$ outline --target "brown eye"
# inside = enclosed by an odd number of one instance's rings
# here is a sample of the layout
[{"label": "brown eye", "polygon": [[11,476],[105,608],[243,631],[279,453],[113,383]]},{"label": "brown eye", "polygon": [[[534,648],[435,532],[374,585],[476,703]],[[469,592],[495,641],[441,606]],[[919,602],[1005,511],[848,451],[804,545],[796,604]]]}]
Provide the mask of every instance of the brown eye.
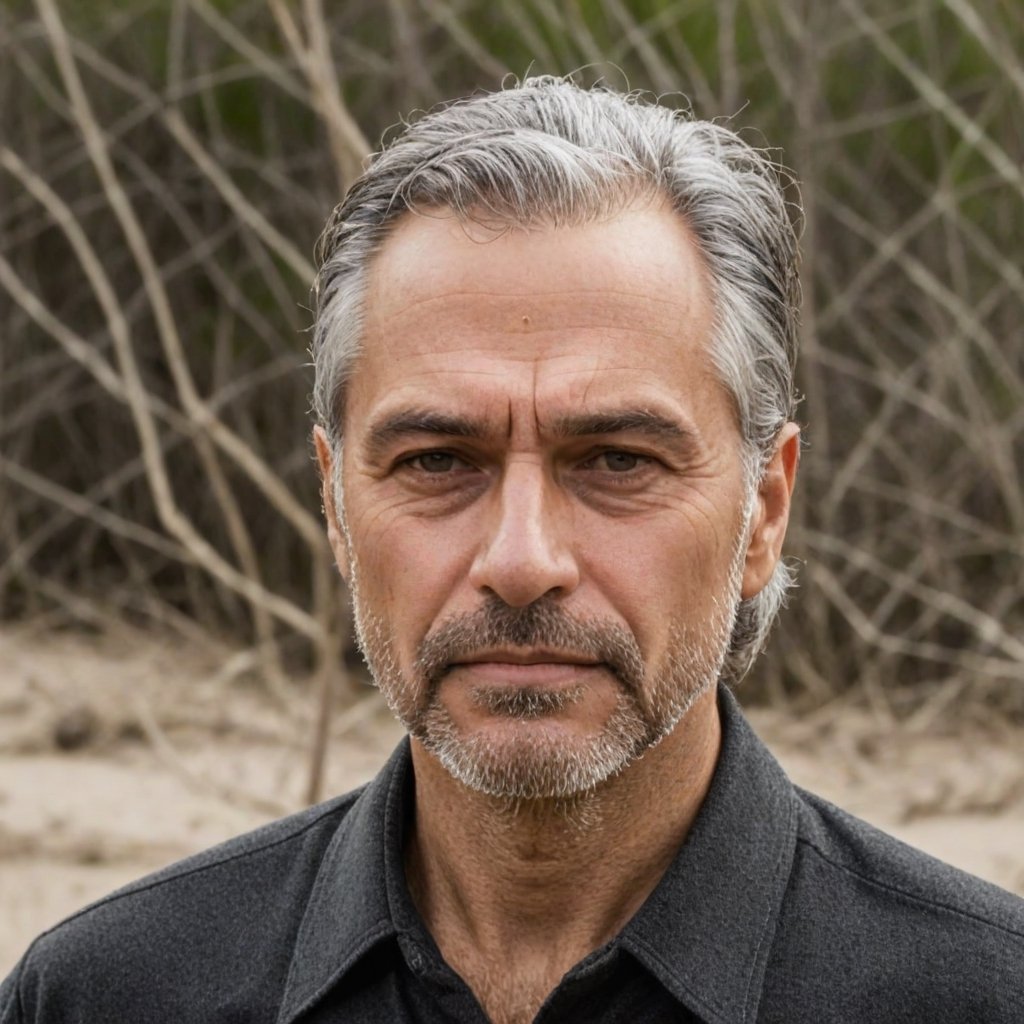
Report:
[{"label": "brown eye", "polygon": [[637,468],[640,463],[640,457],[632,453],[619,451],[610,451],[602,454],[601,459],[603,459],[606,469],[613,472],[628,472]]},{"label": "brown eye", "polygon": [[416,457],[412,462],[428,473],[446,473],[451,471],[455,466],[457,459],[453,454],[445,452],[427,452]]}]

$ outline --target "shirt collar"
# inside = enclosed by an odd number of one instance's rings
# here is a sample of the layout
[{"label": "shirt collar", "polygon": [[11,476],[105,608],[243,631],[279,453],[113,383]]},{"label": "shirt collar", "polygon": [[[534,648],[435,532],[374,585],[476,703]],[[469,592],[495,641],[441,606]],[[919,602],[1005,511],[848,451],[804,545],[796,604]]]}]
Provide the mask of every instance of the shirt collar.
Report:
[{"label": "shirt collar", "polygon": [[[796,804],[792,787],[779,765],[750,729],[731,694],[723,688],[718,695],[723,729],[721,752],[707,797],[682,848],[649,898],[616,940],[651,971],[676,998],[712,1024],[745,1024],[755,1019],[764,973],[792,862],[796,835]],[[396,888],[405,893],[401,849],[405,814],[411,799],[411,758],[405,738],[375,779],[363,790],[339,826],[323,858],[298,933],[277,1024],[289,1024],[317,1001],[373,947],[407,927],[401,908],[393,904]]]},{"label": "shirt collar", "polygon": [[340,824],[323,857],[298,932],[277,1024],[290,1024],[318,1000],[371,949],[397,932],[389,900],[388,881],[401,871],[402,829],[412,776],[409,740],[404,738],[374,780],[364,788]]},{"label": "shirt collar", "polygon": [[681,1001],[711,1024],[741,1024],[755,1020],[767,963],[794,857],[797,805],[793,788],[784,772],[747,723],[730,692],[721,687],[718,698],[723,729],[722,746],[712,783],[699,813],[681,849],[653,893],[620,935],[620,941]]}]

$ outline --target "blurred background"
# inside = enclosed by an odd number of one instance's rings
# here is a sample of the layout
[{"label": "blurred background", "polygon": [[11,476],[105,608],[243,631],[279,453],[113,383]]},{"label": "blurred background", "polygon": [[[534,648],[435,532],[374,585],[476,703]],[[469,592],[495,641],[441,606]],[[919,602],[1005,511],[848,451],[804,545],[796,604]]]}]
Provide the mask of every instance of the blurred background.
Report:
[{"label": "blurred background", "polygon": [[721,117],[794,171],[801,186],[804,273],[800,415],[807,439],[788,554],[800,563],[800,587],[740,695],[793,770],[895,829],[944,818],[960,836],[975,818],[989,823],[968,866],[1024,891],[1024,862],[1001,849],[1024,849],[1024,582],[1024,4],[1019,0],[564,0],[35,0],[2,0],[0,22],[0,902],[0,972],[44,923],[147,867],[367,777],[397,736],[353,651],[346,602],[326,545],[310,448],[308,327],[314,243],[326,218],[381,137],[418,109],[525,74],[574,72],[579,80],[650,91],[700,117]]}]

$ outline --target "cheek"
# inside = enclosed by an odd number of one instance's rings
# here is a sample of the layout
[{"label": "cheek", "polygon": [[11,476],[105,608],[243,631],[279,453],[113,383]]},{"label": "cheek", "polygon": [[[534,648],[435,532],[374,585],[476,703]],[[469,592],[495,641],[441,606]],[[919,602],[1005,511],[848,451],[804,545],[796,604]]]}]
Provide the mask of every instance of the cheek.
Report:
[{"label": "cheek", "polygon": [[669,622],[697,622],[708,615],[728,581],[733,561],[734,537],[727,515],[715,519],[690,510],[643,523],[619,523],[611,530],[607,521],[579,533],[580,550],[587,552],[584,573],[611,606],[612,613],[625,619],[642,647],[651,647]]},{"label": "cheek", "polygon": [[468,557],[465,547],[466,531],[449,524],[442,528],[437,521],[426,521],[390,516],[366,510],[361,514],[357,511],[351,526],[351,538],[358,569],[360,595],[368,610],[389,619],[400,647],[415,646],[451,601],[460,581],[468,574]]},{"label": "cheek", "polygon": [[576,536],[596,576],[618,580],[620,587],[641,592],[663,587],[705,589],[712,586],[720,576],[726,574],[731,564],[738,524],[732,523],[730,517],[710,510],[687,509],[643,521],[581,524]]}]

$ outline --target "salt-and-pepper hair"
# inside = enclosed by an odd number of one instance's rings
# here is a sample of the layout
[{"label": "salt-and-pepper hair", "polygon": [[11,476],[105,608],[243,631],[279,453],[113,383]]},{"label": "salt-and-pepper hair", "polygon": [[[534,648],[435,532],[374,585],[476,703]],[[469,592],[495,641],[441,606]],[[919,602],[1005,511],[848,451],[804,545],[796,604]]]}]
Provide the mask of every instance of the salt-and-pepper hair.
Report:
[{"label": "salt-and-pepper hair", "polygon": [[[797,238],[788,214],[780,168],[728,128],[649,101],[601,87],[584,89],[568,80],[544,76],[489,94],[482,94],[436,109],[410,124],[377,154],[331,217],[319,242],[313,353],[315,366],[314,411],[337,455],[341,451],[346,385],[361,344],[368,269],[394,225],[408,210],[447,207],[461,218],[512,225],[580,225],[615,213],[638,201],[664,199],[685,221],[699,245],[711,281],[714,322],[711,353],[715,368],[735,403],[743,445],[750,500],[782,428],[793,417],[799,295]],[[740,603],[723,677],[738,680],[760,651],[792,579],[791,570],[781,560],[770,583],[756,597]]]}]

